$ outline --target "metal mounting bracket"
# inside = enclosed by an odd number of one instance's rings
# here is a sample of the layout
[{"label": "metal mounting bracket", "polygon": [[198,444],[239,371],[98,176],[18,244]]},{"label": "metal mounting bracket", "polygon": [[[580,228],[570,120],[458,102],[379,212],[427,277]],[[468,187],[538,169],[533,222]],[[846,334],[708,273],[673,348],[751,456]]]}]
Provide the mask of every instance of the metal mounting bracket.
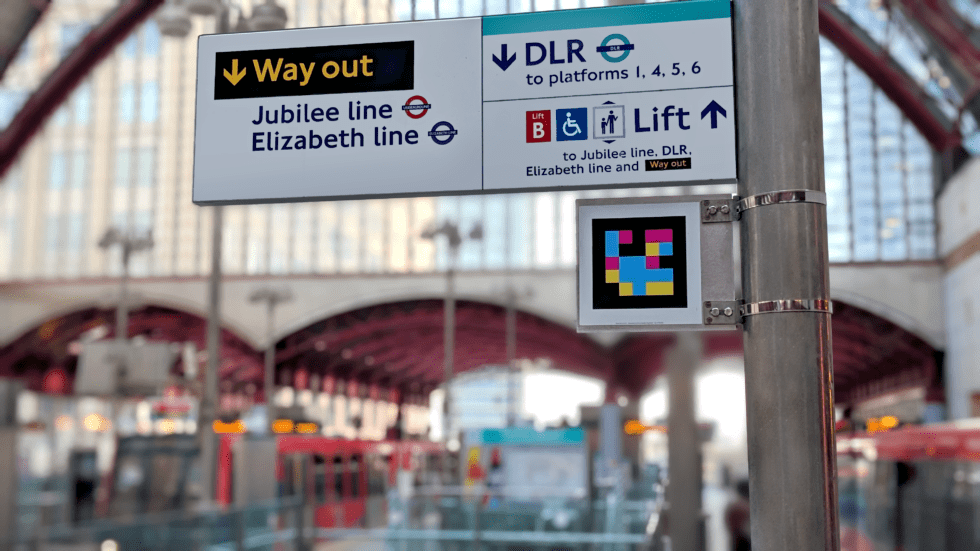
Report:
[{"label": "metal mounting bracket", "polygon": [[707,301],[703,302],[702,314],[706,325],[736,325],[741,323],[743,318],[741,311],[741,300],[729,300],[727,301]]},{"label": "metal mounting bracket", "polygon": [[793,203],[810,203],[826,205],[827,200],[825,192],[813,190],[779,190],[756,195],[737,200],[736,204],[736,208],[739,214],[752,208],[776,204]]},{"label": "metal mounting bracket", "polygon": [[768,313],[787,312],[816,312],[832,314],[833,310],[832,301],[827,299],[785,299],[783,300],[774,300],[743,304],[741,307],[741,316],[748,316]]},{"label": "metal mounting bracket", "polygon": [[732,222],[739,219],[739,215],[737,208],[739,198],[735,197],[731,199],[707,199],[701,201],[701,219],[702,223],[711,223]]}]

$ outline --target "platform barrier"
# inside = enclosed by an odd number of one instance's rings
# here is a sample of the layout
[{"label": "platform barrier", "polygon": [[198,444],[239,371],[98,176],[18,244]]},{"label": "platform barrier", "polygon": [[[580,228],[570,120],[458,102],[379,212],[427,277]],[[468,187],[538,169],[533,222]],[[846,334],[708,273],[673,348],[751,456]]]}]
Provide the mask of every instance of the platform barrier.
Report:
[{"label": "platform barrier", "polygon": [[408,499],[392,496],[388,501],[388,527],[383,529],[318,528],[315,532],[324,549],[384,549],[394,551],[503,551],[511,549],[533,550],[618,551],[662,551],[663,547],[662,500],[589,499],[567,495],[535,496],[531,499],[466,488],[420,488]]},{"label": "platform barrier", "polygon": [[313,535],[309,529],[303,530],[304,511],[302,502],[298,498],[272,501],[234,509],[216,509],[144,515],[123,521],[103,519],[72,525],[65,524],[49,526],[32,534],[21,534],[17,540],[0,541],[0,548],[15,551],[242,551],[250,549],[263,549],[279,551],[308,551],[309,545],[304,544]]},{"label": "platform barrier", "polygon": [[99,520],[73,525],[52,525],[20,540],[0,542],[0,548],[15,551],[345,551],[506,551],[512,549],[550,551],[664,551],[661,517],[662,500],[631,501],[614,498],[591,499],[568,496],[540,496],[524,500],[472,489],[418,489],[405,499],[392,491],[386,503],[387,527],[328,527],[317,517],[315,505],[298,498],[281,499],[245,507],[147,515],[124,519]]}]

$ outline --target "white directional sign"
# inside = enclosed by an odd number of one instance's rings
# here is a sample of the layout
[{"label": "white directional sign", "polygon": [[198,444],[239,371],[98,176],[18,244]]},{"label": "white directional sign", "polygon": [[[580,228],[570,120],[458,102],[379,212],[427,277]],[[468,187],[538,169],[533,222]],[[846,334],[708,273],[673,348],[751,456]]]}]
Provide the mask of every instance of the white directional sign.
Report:
[{"label": "white directional sign", "polygon": [[606,10],[578,10],[485,18],[483,26],[484,130],[484,184],[487,189],[522,188],[726,179],[735,178],[735,143],[731,23],[728,3],[696,3],[662,6],[642,5]]},{"label": "white directional sign", "polygon": [[481,184],[480,18],[442,21],[202,36],[199,43],[198,83],[193,200],[197,203],[239,203],[308,200],[328,197],[442,193],[478,190]]},{"label": "white directional sign", "polygon": [[640,5],[424,22],[204,36],[200,39],[193,200],[200,204],[274,202],[350,197],[476,193],[480,191],[628,185],[735,179],[735,125],[730,2],[712,1]]}]

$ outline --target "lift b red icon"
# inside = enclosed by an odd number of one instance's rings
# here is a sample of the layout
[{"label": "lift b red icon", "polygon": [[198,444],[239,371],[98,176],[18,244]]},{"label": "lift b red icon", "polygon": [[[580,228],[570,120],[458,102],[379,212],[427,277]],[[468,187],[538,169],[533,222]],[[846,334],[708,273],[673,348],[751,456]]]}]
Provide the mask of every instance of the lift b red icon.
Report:
[{"label": "lift b red icon", "polygon": [[526,133],[527,143],[544,142],[551,142],[551,110],[541,110],[539,111],[530,111],[526,112]]}]

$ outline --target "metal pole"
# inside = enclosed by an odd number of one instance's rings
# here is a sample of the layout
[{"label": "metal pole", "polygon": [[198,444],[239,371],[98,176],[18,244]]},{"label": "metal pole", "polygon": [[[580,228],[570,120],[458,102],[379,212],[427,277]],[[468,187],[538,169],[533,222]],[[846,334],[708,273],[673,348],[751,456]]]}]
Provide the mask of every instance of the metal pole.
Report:
[{"label": "metal pole", "polygon": [[[451,399],[450,382],[453,376],[454,364],[455,316],[455,287],[454,283],[456,257],[459,248],[450,243],[450,253],[449,266],[447,270],[447,286],[444,307],[444,389],[443,412],[444,440],[448,444],[451,438]],[[447,445],[443,463],[444,483],[452,484],[450,464],[450,453]]]},{"label": "metal pole", "polygon": [[128,371],[130,367],[127,363],[128,323],[128,291],[129,265],[132,249],[132,236],[126,236],[120,244],[122,268],[120,282],[120,295],[116,310],[115,329],[115,341],[116,345],[115,358],[115,373],[116,379],[115,392],[110,402],[112,421],[118,425],[123,404],[128,388]]},{"label": "metal pole", "polygon": [[293,547],[295,551],[308,551],[309,547],[307,544],[306,532],[306,512],[308,504],[308,493],[305,488],[309,479],[308,465],[311,464],[306,461],[299,462],[301,486],[298,497],[296,515],[296,539]]},{"label": "metal pole", "polygon": [[669,533],[672,549],[698,551],[704,549],[704,542],[701,538],[702,482],[699,429],[695,416],[695,394],[694,375],[700,363],[702,354],[702,342],[700,333],[684,332],[677,335],[677,344],[670,358],[668,381],[669,386],[668,447],[669,484],[667,488],[667,497],[670,507]]},{"label": "metal pole", "polygon": [[[216,503],[217,450],[218,444],[217,434],[212,430],[212,425],[217,416],[219,371],[220,367],[220,299],[222,230],[223,210],[221,206],[216,206],[213,211],[211,270],[208,287],[207,350],[207,366],[205,374],[205,390],[201,399],[199,430],[201,435],[202,473],[201,477],[203,502],[208,506]],[[219,17],[219,21],[226,18]]]},{"label": "metal pole", "polygon": [[120,295],[115,314],[115,339],[118,343],[123,344],[128,340],[128,288],[130,252],[130,245],[124,241],[120,245],[122,260],[122,272],[120,280]]},{"label": "metal pole", "polygon": [[507,364],[508,370],[507,374],[508,406],[508,418],[507,427],[513,427],[516,423],[517,414],[515,381],[516,377],[516,308],[517,294],[513,287],[508,288],[506,318],[506,344]]},{"label": "metal pole", "polygon": [[264,302],[266,307],[267,326],[266,335],[267,340],[264,353],[264,390],[266,405],[266,426],[271,431],[271,425],[276,416],[274,403],[275,391],[275,345],[274,318],[275,310],[279,303],[286,302],[292,299],[292,295],[288,290],[284,290],[264,287],[257,290],[249,298],[250,302]]},{"label": "metal pole", "polygon": [[275,380],[275,352],[274,331],[274,313],[276,305],[276,301],[270,298],[267,303],[267,342],[264,360],[264,389],[266,404],[266,430],[271,430],[272,423],[276,417],[274,412]]},{"label": "metal pole", "polygon": [[[207,357],[204,391],[201,398],[198,429],[201,440],[201,467],[202,505],[209,508],[217,504],[218,435],[213,431],[213,424],[217,417],[219,396],[220,342],[220,302],[223,229],[223,207],[217,206],[213,208],[212,232],[211,269],[208,285],[208,307],[206,337]],[[216,16],[216,33],[222,34],[230,32],[230,7],[223,2]]]},{"label": "metal pole", "polygon": [[[746,316],[743,333],[745,362],[752,547],[759,551],[826,551],[839,549],[833,415],[830,313],[811,309],[807,311],[786,311]],[[739,150],[738,155],[739,194],[744,198],[776,190],[797,189],[824,191],[817,0],[735,0],[734,13]],[[829,300],[826,207],[816,203],[781,203],[744,210],[740,219],[743,295],[746,304],[788,299]]]},{"label": "metal pole", "polygon": [[19,536],[27,540],[27,534],[17,534],[17,522],[19,514],[17,501],[18,497],[19,472],[17,468],[18,449],[16,411],[17,398],[24,384],[16,379],[0,379],[0,467],[0,537],[0,545],[7,549],[15,548],[14,540]]}]

